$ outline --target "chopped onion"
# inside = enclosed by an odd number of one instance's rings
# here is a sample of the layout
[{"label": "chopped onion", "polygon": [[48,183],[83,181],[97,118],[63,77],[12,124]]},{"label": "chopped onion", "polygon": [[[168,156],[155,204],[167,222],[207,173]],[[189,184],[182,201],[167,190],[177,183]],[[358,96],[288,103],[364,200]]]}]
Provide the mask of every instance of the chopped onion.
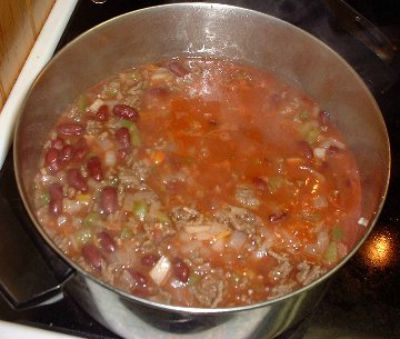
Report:
[{"label": "chopped onion", "polygon": [[151,81],[166,81],[172,79],[172,75],[171,74],[167,69],[163,68],[160,68],[154,72],[151,76]]},{"label": "chopped onion", "polygon": [[323,142],[322,141],[321,147],[326,148],[324,149],[328,149],[331,147],[335,147],[339,149],[343,150],[347,147],[343,143],[333,138],[328,138],[328,139]]},{"label": "chopped onion", "polygon": [[181,280],[175,279],[173,281],[172,279],[171,286],[176,289],[178,288],[181,288],[186,287],[186,283],[179,281]]},{"label": "chopped onion", "polygon": [[244,244],[247,239],[247,235],[243,232],[235,230],[235,231],[232,232],[229,242],[229,246],[234,249],[239,250]]},{"label": "chopped onion", "polygon": [[324,148],[317,148],[313,149],[313,155],[317,158],[323,160],[327,159],[326,158],[326,151],[328,151]]},{"label": "chopped onion", "polygon": [[254,255],[256,259],[260,259],[267,256],[268,254],[267,250],[270,246],[269,242],[268,241],[264,241],[261,246],[256,250],[258,251],[253,252]]},{"label": "chopped onion", "polygon": [[337,243],[337,249],[339,258],[342,258],[346,256],[348,252],[348,249],[346,245],[341,242]]},{"label": "chopped onion", "polygon": [[150,276],[155,283],[160,286],[164,283],[171,269],[171,263],[167,257],[163,256],[158,260],[158,261],[151,271],[149,273]]},{"label": "chopped onion", "polygon": [[97,112],[99,108],[103,105],[104,105],[104,101],[100,99],[96,99],[89,107],[89,110],[93,112]]},{"label": "chopped onion", "polygon": [[186,232],[191,234],[198,233],[206,232],[210,230],[210,226],[198,225],[189,225],[184,227]]},{"label": "chopped onion", "polygon": [[367,227],[369,222],[369,220],[363,217],[361,217],[360,219],[359,217],[358,223],[360,226]]},{"label": "chopped onion", "polygon": [[68,213],[71,214],[77,213],[85,204],[82,204],[80,201],[68,199],[63,199],[63,210]]},{"label": "chopped onion", "polygon": [[[200,241],[194,240],[190,240],[192,241],[188,241],[188,242],[181,245],[181,249],[182,253],[187,254],[188,254],[196,250],[201,247],[202,243]],[[184,233],[183,231],[182,233]]]},{"label": "chopped onion", "polygon": [[97,139],[99,146],[105,151],[106,151],[114,147],[114,145],[112,141],[107,137],[103,137],[102,139],[101,137]]},{"label": "chopped onion", "polygon": [[179,232],[179,239],[183,242],[188,242],[192,240],[192,236],[189,233],[185,232]]},{"label": "chopped onion", "polygon": [[320,209],[324,208],[328,206],[328,202],[326,198],[325,197],[320,195],[320,196],[315,197],[313,200],[313,204],[315,208]]},{"label": "chopped onion", "polygon": [[231,229],[227,225],[216,223],[209,223],[211,224],[193,225],[189,225],[185,226],[185,231],[190,234],[195,234],[197,240],[210,240],[214,239],[214,240],[223,238],[227,236],[231,233]]},{"label": "chopped onion", "polygon": [[60,226],[64,225],[67,221],[67,217],[64,215],[62,215],[58,217],[57,220],[57,225]]},{"label": "chopped onion", "polygon": [[300,168],[298,169],[307,171],[314,176],[315,176],[315,178],[321,181],[325,181],[326,180],[324,176],[319,172],[315,170],[308,166],[302,165],[298,167]]},{"label": "chopped onion", "polygon": [[53,175],[49,175],[45,174],[40,176],[40,180],[44,183],[48,184],[55,183],[59,181],[59,179]]},{"label": "chopped onion", "polygon": [[329,244],[329,236],[327,231],[325,230],[323,230],[319,232],[317,238],[317,250],[319,253],[323,253],[327,248]]},{"label": "chopped onion", "polygon": [[105,164],[110,167],[116,166],[115,165],[117,160],[116,153],[113,151],[110,150],[105,153]]},{"label": "chopped onion", "polygon": [[214,251],[218,252],[222,252],[224,250],[225,246],[225,240],[221,238],[222,239],[218,239],[212,243],[211,247]]}]

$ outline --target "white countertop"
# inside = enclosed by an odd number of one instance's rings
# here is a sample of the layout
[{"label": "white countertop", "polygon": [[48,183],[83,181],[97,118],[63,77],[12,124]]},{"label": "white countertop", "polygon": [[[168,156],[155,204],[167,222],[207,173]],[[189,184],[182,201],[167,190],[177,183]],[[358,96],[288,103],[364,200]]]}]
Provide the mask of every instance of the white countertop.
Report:
[{"label": "white countertop", "polygon": [[57,0],[54,5],[34,45],[0,113],[0,170],[8,153],[12,140],[15,123],[22,103],[31,85],[43,68],[51,58],[55,50],[76,5],[78,0]]}]

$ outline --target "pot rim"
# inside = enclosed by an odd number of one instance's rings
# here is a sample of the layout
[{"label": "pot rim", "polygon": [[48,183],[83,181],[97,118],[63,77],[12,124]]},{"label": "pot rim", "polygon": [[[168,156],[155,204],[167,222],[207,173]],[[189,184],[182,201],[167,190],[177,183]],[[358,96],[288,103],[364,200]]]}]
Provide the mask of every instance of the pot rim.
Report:
[{"label": "pot rim", "polygon": [[[254,10],[238,6],[217,3],[183,2],[146,7],[119,15],[103,22],[93,27],[79,35],[67,44],[53,56],[36,78],[26,95],[20,109],[14,133],[13,162],[18,189],[24,205],[36,229],[45,240],[48,245],[65,261],[79,273],[105,288],[135,302],[161,310],[194,315],[226,314],[235,312],[251,310],[272,305],[293,297],[298,296],[331,277],[335,273],[355,254],[368,237],[375,225],[384,204],[388,191],[391,172],[391,156],[390,145],[387,128],[381,111],[375,99],[366,85],[355,70],[348,64],[346,60],[330,47],[313,35],[294,25],[277,17]],[[387,174],[382,195],[372,220],[369,221],[369,225],[364,234],[352,249],[339,263],[313,282],[280,297],[248,305],[231,307],[211,308],[188,307],[164,304],[135,296],[108,284],[87,272],[76,263],[67,257],[48,235],[37,220],[35,215],[28,207],[29,205],[20,178],[19,160],[17,151],[19,142],[18,137],[22,113],[27,101],[40,79],[54,63],[63,56],[64,52],[74,47],[77,42],[90,34],[94,34],[105,26],[113,24],[130,16],[139,16],[143,13],[150,13],[164,8],[198,8],[202,10],[212,10],[238,11],[253,16],[258,16],[289,28],[308,37],[322,49],[326,49],[332,54],[350,71],[369,98],[379,116],[380,121],[385,133],[385,143],[387,147]]]}]

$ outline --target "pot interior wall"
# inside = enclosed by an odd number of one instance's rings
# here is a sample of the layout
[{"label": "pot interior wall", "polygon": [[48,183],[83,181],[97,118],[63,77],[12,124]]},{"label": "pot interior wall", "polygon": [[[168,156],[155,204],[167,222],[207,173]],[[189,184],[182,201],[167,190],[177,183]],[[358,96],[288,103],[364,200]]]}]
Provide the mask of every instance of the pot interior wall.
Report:
[{"label": "pot interior wall", "polygon": [[352,69],[336,54],[316,39],[291,25],[272,17],[247,10],[225,6],[206,4],[183,4],[142,10],[120,17],[91,30],[70,44],[56,56],[35,84],[26,102],[17,130],[15,142],[16,167],[23,198],[28,209],[33,210],[32,180],[38,167],[38,161],[44,140],[60,115],[77,96],[87,88],[114,73],[137,64],[182,55],[223,57],[237,60],[274,71],[287,80],[303,89],[321,104],[322,108],[333,113],[334,120],[344,135],[356,156],[362,180],[363,198],[363,216],[371,220],[377,212],[385,194],[389,167],[389,148],[386,130],[378,108],[366,87]]}]

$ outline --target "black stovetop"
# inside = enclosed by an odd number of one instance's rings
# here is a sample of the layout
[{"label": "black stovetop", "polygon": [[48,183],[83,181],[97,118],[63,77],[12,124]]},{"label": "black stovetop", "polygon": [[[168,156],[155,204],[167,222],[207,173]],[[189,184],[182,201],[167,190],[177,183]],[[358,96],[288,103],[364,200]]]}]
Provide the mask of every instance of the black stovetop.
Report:
[{"label": "black stovetop", "polygon": [[[322,0],[233,0],[219,2],[250,8],[276,16],[292,23],[313,34],[330,46],[345,58],[361,76],[375,96],[382,111],[388,128],[392,150],[392,170],[390,188],[384,208],[372,233],[358,253],[335,275],[324,298],[317,308],[302,322],[282,335],[282,338],[391,338],[400,337],[400,255],[400,209],[398,205],[400,198],[400,136],[398,132],[400,125],[400,65],[396,59],[390,64],[381,60],[362,43],[343,29]],[[118,338],[81,310],[68,295],[54,304],[23,311],[13,310],[0,295],[0,319],[52,330],[88,338]],[[100,5],[93,4],[90,0],[81,0],[78,5],[60,42],[60,48],[81,33],[100,22],[122,13],[144,7],[173,2],[167,1],[124,0],[109,0]],[[389,1],[360,0],[349,2],[383,31],[395,43],[400,44],[400,9],[395,0]],[[11,151],[0,175],[0,199],[5,198],[19,217],[23,212],[13,176]],[[24,229],[29,228],[25,221]]]}]

